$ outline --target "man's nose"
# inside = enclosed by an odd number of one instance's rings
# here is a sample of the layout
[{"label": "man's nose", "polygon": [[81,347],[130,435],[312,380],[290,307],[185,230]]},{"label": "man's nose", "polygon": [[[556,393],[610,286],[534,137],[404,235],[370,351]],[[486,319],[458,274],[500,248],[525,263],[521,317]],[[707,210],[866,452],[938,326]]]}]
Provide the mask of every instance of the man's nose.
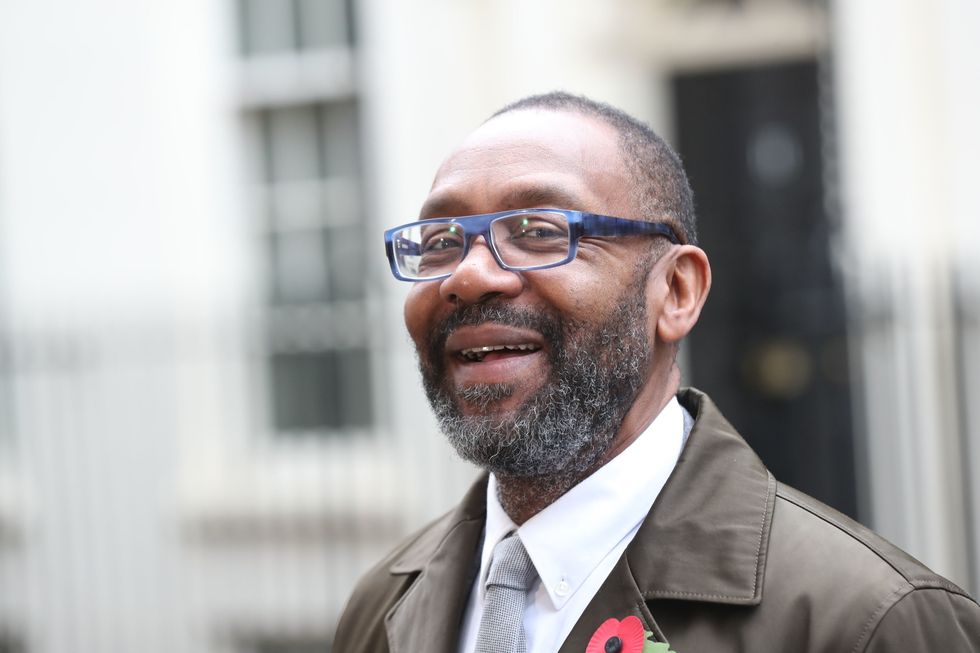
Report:
[{"label": "man's nose", "polygon": [[473,304],[484,302],[499,296],[516,297],[523,290],[523,279],[520,274],[500,268],[484,238],[480,237],[472,242],[467,254],[450,276],[441,282],[440,293],[444,300],[454,303]]}]

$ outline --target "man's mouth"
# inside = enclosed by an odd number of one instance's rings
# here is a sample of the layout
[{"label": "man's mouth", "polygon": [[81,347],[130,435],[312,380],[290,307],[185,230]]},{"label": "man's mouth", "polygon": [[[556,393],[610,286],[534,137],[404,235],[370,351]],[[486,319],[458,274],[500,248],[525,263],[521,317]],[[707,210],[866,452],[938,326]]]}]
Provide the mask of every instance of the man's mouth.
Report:
[{"label": "man's mouth", "polygon": [[540,345],[532,343],[523,343],[521,344],[509,344],[489,345],[467,348],[460,351],[459,355],[468,362],[482,362],[489,357],[492,360],[504,357],[534,352],[541,349]]},{"label": "man's mouth", "polygon": [[537,329],[513,326],[501,322],[484,321],[476,324],[465,324],[453,329],[441,344],[442,352],[433,352],[446,365],[442,369],[442,382],[458,388],[505,384],[528,387],[539,384],[547,378],[549,367],[547,356],[549,345],[548,339]]}]

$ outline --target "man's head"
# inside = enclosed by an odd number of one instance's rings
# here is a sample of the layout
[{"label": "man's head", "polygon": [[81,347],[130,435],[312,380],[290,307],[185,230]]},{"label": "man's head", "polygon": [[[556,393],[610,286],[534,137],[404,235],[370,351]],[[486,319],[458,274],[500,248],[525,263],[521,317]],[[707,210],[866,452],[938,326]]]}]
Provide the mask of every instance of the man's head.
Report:
[{"label": "man's head", "polygon": [[[571,484],[633,441],[677,390],[677,373],[673,362],[677,344],[695,322],[711,279],[704,252],[690,245],[675,245],[660,237],[635,235],[626,237],[591,236],[579,239],[577,256],[565,266],[516,273],[499,267],[482,237],[472,243],[469,252],[446,279],[415,283],[405,303],[406,325],[416,344],[426,391],[447,436],[463,456],[506,477],[566,479]],[[440,166],[420,219],[464,216],[530,208],[560,209],[671,223],[684,243],[694,238],[690,191],[676,155],[648,129],[615,109],[573,96],[555,94],[530,98],[506,107],[472,133]]]},{"label": "man's head", "polygon": [[509,104],[492,115],[490,120],[512,111],[537,109],[558,112],[570,112],[598,119],[614,129],[618,135],[618,143],[623,162],[630,177],[630,199],[637,212],[637,219],[668,221],[673,224],[684,243],[697,245],[697,229],[692,190],[680,159],[670,146],[647,125],[618,108],[586,97],[562,92],[552,92],[545,94],[528,96]]}]

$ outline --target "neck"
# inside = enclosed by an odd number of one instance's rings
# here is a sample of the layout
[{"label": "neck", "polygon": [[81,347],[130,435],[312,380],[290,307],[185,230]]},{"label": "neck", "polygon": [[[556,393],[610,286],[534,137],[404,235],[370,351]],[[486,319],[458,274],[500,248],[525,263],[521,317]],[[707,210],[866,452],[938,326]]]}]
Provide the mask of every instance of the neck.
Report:
[{"label": "neck", "polygon": [[502,508],[518,527],[555,501],[593,472],[593,469],[577,477],[516,477],[497,474],[497,496]]}]

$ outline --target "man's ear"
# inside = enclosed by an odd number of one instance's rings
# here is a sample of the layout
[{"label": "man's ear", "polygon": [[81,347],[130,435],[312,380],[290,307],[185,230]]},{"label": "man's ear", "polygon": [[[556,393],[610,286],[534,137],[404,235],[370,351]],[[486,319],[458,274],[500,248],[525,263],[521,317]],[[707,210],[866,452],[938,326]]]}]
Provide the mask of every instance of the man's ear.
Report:
[{"label": "man's ear", "polygon": [[711,269],[706,253],[700,248],[689,245],[681,245],[666,255],[672,257],[661,281],[666,285],[666,292],[656,325],[657,335],[662,342],[677,343],[689,333],[696,323],[708,295],[711,284]]}]

